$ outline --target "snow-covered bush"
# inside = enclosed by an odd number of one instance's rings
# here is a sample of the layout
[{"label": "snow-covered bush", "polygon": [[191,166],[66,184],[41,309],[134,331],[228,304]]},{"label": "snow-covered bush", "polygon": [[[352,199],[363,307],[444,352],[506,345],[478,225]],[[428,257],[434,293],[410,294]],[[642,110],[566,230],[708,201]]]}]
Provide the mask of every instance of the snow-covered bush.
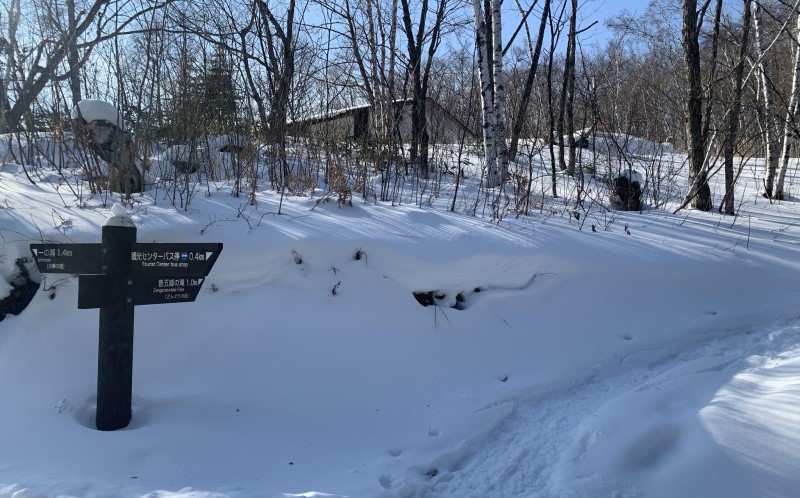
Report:
[{"label": "snow-covered bush", "polygon": [[201,149],[187,145],[180,144],[169,147],[166,152],[166,157],[175,168],[176,173],[193,173],[202,169],[200,162],[202,155]]},{"label": "snow-covered bush", "polygon": [[243,155],[249,147],[248,139],[241,135],[230,134],[229,135],[202,137],[193,144],[181,144],[173,145],[167,148],[164,158],[173,165],[177,174],[192,173],[200,172],[207,175],[208,179],[217,181],[222,179],[235,177]]},{"label": "snow-covered bush", "polygon": [[641,174],[634,170],[629,169],[625,169],[612,180],[610,187],[609,196],[609,200],[613,209],[625,211],[640,211],[642,206],[641,202],[642,188],[644,184],[644,180]]},{"label": "snow-covered bush", "polygon": [[0,321],[3,321],[8,314],[17,315],[23,311],[33,298],[40,284],[32,279],[27,265],[33,262],[31,259],[26,257],[15,258],[16,271],[8,281],[0,275]]},{"label": "snow-covered bush", "polygon": [[[682,157],[670,142],[657,142],[624,134],[619,134],[596,131],[588,128],[578,132],[574,135],[576,143],[583,148],[584,170],[594,177],[606,183],[612,191],[617,178],[627,170],[635,169],[644,173],[644,180],[640,179],[638,183],[643,195],[654,207],[663,207],[665,203],[678,200],[685,186],[679,183],[684,162]],[[618,198],[618,192],[610,192],[609,195]],[[613,203],[615,209],[621,208]]]}]

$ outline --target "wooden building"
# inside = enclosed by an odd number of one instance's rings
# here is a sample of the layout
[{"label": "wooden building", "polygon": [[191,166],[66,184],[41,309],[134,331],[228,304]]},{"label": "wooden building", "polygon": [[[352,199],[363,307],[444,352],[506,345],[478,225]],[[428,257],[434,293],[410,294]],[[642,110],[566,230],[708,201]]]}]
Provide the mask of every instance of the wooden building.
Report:
[{"label": "wooden building", "polygon": [[[372,108],[369,104],[334,111],[321,115],[293,121],[288,126],[289,134],[297,136],[338,138],[359,140],[369,137]],[[444,108],[433,100],[429,98],[426,103],[427,123],[428,133],[432,142],[437,143],[454,143],[462,139],[475,140],[479,137],[475,132],[453,116]],[[409,142],[411,135],[411,115],[412,103],[410,99],[394,101],[395,114],[399,119],[398,128],[402,142]]]}]

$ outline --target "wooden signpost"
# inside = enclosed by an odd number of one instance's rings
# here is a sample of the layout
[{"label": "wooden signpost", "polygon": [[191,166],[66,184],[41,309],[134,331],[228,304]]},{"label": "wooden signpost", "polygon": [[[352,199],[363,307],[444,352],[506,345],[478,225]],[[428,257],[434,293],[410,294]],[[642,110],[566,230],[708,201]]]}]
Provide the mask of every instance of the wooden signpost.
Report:
[{"label": "wooden signpost", "polygon": [[78,309],[99,308],[99,339],[96,425],[99,430],[110,431],[127,427],[131,418],[134,312],[135,305],[190,302],[195,300],[204,281],[217,259],[223,247],[222,243],[136,243],[136,227],[128,216],[112,216],[103,227],[101,243],[77,244],[31,244],[30,248],[40,273],[66,273],[79,275]]}]

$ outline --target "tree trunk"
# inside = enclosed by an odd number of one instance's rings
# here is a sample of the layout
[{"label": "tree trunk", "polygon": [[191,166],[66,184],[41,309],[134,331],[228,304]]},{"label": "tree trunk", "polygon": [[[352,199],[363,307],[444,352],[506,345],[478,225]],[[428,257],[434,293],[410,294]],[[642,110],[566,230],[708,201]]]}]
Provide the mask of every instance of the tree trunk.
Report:
[{"label": "tree trunk", "polygon": [[494,102],[495,110],[495,146],[497,150],[496,156],[498,177],[492,180],[490,184],[498,186],[508,180],[509,158],[506,136],[505,118],[506,112],[506,93],[504,83],[502,32],[501,5],[503,0],[492,0],[492,38],[494,50],[493,63]]},{"label": "tree trunk", "polygon": [[697,0],[682,0],[682,41],[687,81],[687,93],[684,113],[687,133],[689,140],[689,179],[690,189],[687,197],[691,200],[692,206],[703,211],[708,211],[712,208],[710,190],[705,169],[705,143],[703,135],[702,96],[702,85],[700,67],[699,34],[697,15]]},{"label": "tree trunk", "polygon": [[[796,123],[795,119],[800,98],[800,46],[795,46],[794,69],[791,93],[784,128],[784,134],[782,151],[780,165],[777,175],[777,179],[775,191],[775,198],[784,200],[784,188],[785,178],[788,167]],[[800,11],[795,11],[796,21],[794,32],[794,39],[798,40],[800,36]]]},{"label": "tree trunk", "polygon": [[723,148],[725,180],[725,194],[720,211],[730,215],[734,214],[734,189],[735,185],[734,160],[735,147],[738,131],[742,97],[744,69],[744,64],[747,53],[751,20],[750,0],[743,0],[742,34],[739,52],[739,57],[733,73],[734,85],[734,94],[728,119],[728,128]]},{"label": "tree trunk", "polygon": [[19,22],[21,15],[20,4],[20,0],[12,0],[7,12],[7,20],[8,38],[7,43],[3,44],[3,54],[5,57],[5,67],[2,68],[2,73],[0,77],[0,133],[6,133],[14,129],[9,122],[9,114],[12,108],[9,98],[10,87],[15,67],[15,49],[17,45],[17,31]]},{"label": "tree trunk", "polygon": [[765,119],[764,130],[764,141],[766,148],[766,162],[763,180],[764,194],[769,199],[775,198],[775,179],[778,162],[778,137],[776,117],[774,105],[772,82],[768,77],[764,61],[763,37],[760,20],[760,4],[754,0],[753,5],[753,14],[755,41],[757,56],[757,65],[759,78],[761,83],[762,95],[764,99],[764,115]]},{"label": "tree trunk", "polygon": [[273,86],[270,98],[270,113],[268,118],[269,134],[271,141],[279,146],[279,150],[284,166],[284,175],[288,174],[285,153],[285,142],[289,103],[295,67],[294,60],[294,26],[295,0],[289,0],[286,13],[285,27],[276,19],[267,4],[263,0],[259,0],[258,4],[267,41],[270,61],[271,77],[273,81]]},{"label": "tree trunk", "polygon": [[[422,55],[422,47],[414,31],[411,16],[411,11],[409,0],[401,0],[403,24],[406,37],[408,61],[412,92],[411,99],[411,126],[410,161],[417,169],[420,175],[424,177],[428,177],[427,164],[421,164],[420,151],[420,143],[425,127],[424,116],[421,112],[422,97],[422,77],[421,73]],[[428,0],[424,0],[421,8],[420,21],[418,28],[418,33],[424,33]]]},{"label": "tree trunk", "polygon": [[[393,124],[395,108],[393,93],[394,85],[394,62],[396,42],[398,0],[392,0],[389,21],[385,19],[380,1],[376,0],[367,0],[366,10],[369,40],[367,44],[371,54],[371,77],[373,82],[372,86],[375,93],[372,116],[372,127],[375,132],[375,144],[394,154],[394,141],[396,137]],[[388,33],[385,29],[388,23]]]},{"label": "tree trunk", "polygon": [[[81,65],[80,56],[77,44],[77,36],[71,35],[68,40],[67,60],[69,68],[69,80],[72,97],[72,105],[75,106],[82,100],[82,95],[80,81],[80,71]],[[75,0],[67,0],[68,33],[77,33],[77,20],[75,16]]]},{"label": "tree trunk", "polygon": [[527,115],[527,111],[539,62],[547,20],[549,16],[550,4],[550,0],[544,0],[543,10],[535,47],[531,54],[531,62],[521,96],[520,104],[516,115],[513,122],[509,151],[509,159],[513,162],[516,158],[519,140]]},{"label": "tree trunk", "polygon": [[486,22],[478,0],[472,0],[473,12],[475,24],[477,60],[481,91],[480,91],[482,110],[482,136],[484,145],[485,163],[485,184],[492,186],[497,186],[492,183],[497,177],[496,164],[496,150],[494,134],[496,117],[493,102],[493,86],[490,80],[489,64],[487,57]]},{"label": "tree trunk", "polygon": [[572,9],[570,17],[570,25],[568,39],[567,54],[565,64],[565,74],[564,79],[565,93],[564,111],[566,123],[566,132],[568,139],[568,159],[566,167],[567,174],[571,176],[575,176],[576,146],[574,134],[574,103],[575,71],[576,44],[577,28],[577,14],[578,4],[577,0],[571,0]]},{"label": "tree trunk", "polygon": [[703,132],[704,142],[707,142],[710,133],[714,107],[716,101],[714,93],[715,85],[717,79],[716,74],[721,19],[723,0],[716,0],[716,5],[711,38],[711,45],[709,63],[710,67],[708,70],[709,75],[708,78],[709,83],[706,97],[704,117]]},{"label": "tree trunk", "polygon": [[[505,140],[505,125],[504,121],[505,105],[505,90],[503,82],[502,41],[500,0],[486,0],[487,11],[482,11],[479,0],[472,0],[475,27],[479,75],[481,83],[481,94],[485,159],[485,167],[484,184],[490,188],[500,186],[506,181],[508,174],[508,149]],[[491,40],[487,34],[491,32]]]},{"label": "tree trunk", "polygon": [[[412,117],[411,162],[415,163],[421,176],[426,178],[430,175],[428,162],[430,137],[428,131],[426,110],[428,86],[432,62],[441,40],[441,34],[448,0],[439,0],[433,24],[428,32],[426,28],[428,17],[428,0],[423,0],[420,9],[419,20],[415,32],[411,17],[412,10],[409,0],[401,0],[403,15],[403,24],[407,42],[412,92]],[[427,60],[423,67],[423,49],[427,39],[428,44],[427,55]]]},{"label": "tree trunk", "polygon": [[551,193],[553,198],[558,198],[557,187],[557,162],[555,157],[554,144],[556,129],[556,118],[554,108],[553,69],[554,65],[554,54],[558,38],[558,31],[555,25],[560,23],[563,15],[563,8],[557,21],[553,20],[552,10],[548,16],[548,21],[550,28],[550,49],[548,53],[547,76],[546,81],[547,85],[548,113],[548,132],[549,134],[547,142],[550,157],[551,169],[550,173],[551,185]]},{"label": "tree trunk", "polygon": [[398,0],[392,0],[392,5],[389,17],[391,18],[390,25],[388,53],[388,67],[383,67],[383,72],[386,83],[385,93],[388,106],[387,113],[384,118],[386,121],[386,135],[392,147],[392,154],[397,146],[396,142],[400,142],[399,131],[399,120],[396,115],[394,102],[395,98],[395,63],[397,55],[396,45],[397,43],[397,16],[396,16]]},{"label": "tree trunk", "polygon": [[264,126],[268,121],[266,109],[262,95],[260,86],[256,84],[253,74],[251,63],[252,55],[251,57],[247,37],[256,21],[257,17],[255,3],[251,10],[248,25],[239,31],[239,48],[241,51],[241,59],[250,96],[256,104],[256,109],[261,125]]}]

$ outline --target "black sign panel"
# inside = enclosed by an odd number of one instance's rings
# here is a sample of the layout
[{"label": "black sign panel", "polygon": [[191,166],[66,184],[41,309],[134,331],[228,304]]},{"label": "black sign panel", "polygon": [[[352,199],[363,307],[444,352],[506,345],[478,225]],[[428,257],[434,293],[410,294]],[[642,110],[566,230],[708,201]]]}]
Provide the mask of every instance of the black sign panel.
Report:
[{"label": "black sign panel", "polygon": [[[184,277],[167,276],[163,277],[145,276],[131,277],[129,288],[123,293],[132,305],[140,305],[191,302],[196,300],[203,283],[205,277]],[[103,275],[81,275],[79,278],[78,309],[104,308],[110,305],[111,294],[107,277]]]},{"label": "black sign panel", "polygon": [[136,277],[131,291],[131,295],[134,305],[141,305],[171,303],[188,302],[193,302],[197,297],[204,281],[204,277],[182,277],[166,276],[164,277]]},{"label": "black sign panel", "polygon": [[38,268],[41,273],[97,274],[104,273],[101,256],[101,244],[97,243],[90,244],[31,244],[30,249]]},{"label": "black sign panel", "polygon": [[135,243],[131,252],[130,270],[131,274],[172,277],[192,276],[196,277],[207,276],[219,255],[222,249],[223,243]]}]

